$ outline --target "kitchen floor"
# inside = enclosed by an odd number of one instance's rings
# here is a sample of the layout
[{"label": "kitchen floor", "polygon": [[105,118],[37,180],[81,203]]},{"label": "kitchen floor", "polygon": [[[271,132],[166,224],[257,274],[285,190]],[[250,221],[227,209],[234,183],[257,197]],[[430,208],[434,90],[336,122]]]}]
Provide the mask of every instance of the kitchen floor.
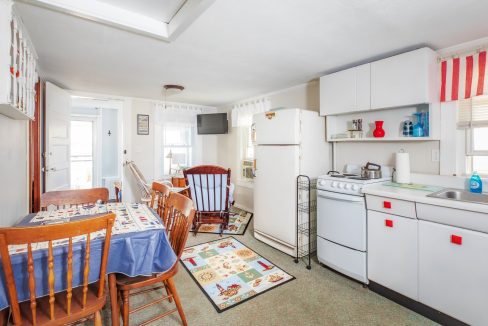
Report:
[{"label": "kitchen floor", "polygon": [[[217,312],[182,265],[175,279],[189,325],[380,325],[437,325],[428,319],[362,287],[362,285],[321,266],[315,260],[310,271],[306,269],[305,264],[295,264],[292,258],[255,239],[252,234],[253,225],[252,220],[244,236],[234,236],[239,240],[283,269],[296,277],[296,279],[222,313]],[[154,315],[157,310],[170,307],[168,302],[131,316],[131,324],[139,323]],[[207,234],[199,234],[195,237],[191,234],[186,245],[192,245],[218,239],[219,235]],[[154,323],[154,325],[182,325],[177,313]],[[131,306],[136,306],[145,300],[145,295],[133,298]],[[104,312],[104,325],[111,325],[109,309]],[[158,292],[152,292],[149,296],[157,296]]]}]

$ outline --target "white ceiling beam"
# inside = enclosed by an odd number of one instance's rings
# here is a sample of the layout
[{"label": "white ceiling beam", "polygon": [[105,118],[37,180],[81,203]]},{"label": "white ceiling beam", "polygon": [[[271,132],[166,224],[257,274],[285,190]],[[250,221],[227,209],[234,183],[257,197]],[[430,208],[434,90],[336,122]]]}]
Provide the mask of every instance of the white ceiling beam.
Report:
[{"label": "white ceiling beam", "polygon": [[117,28],[169,42],[174,39],[180,34],[201,14],[216,0],[187,0],[183,6],[168,24],[158,20],[123,8],[105,3],[95,0],[20,0],[20,1],[59,12],[104,24]]}]

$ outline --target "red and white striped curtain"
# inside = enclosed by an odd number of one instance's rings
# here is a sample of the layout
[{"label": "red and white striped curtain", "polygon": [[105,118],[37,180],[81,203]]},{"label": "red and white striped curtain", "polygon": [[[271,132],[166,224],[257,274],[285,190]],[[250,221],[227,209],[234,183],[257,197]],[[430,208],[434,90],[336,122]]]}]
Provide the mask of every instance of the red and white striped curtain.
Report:
[{"label": "red and white striped curtain", "polygon": [[485,83],[487,73],[486,64],[486,51],[482,51],[478,53],[442,61],[441,64],[441,83],[440,100],[441,102],[458,100],[463,99],[467,99],[476,96],[488,94],[488,79]]}]

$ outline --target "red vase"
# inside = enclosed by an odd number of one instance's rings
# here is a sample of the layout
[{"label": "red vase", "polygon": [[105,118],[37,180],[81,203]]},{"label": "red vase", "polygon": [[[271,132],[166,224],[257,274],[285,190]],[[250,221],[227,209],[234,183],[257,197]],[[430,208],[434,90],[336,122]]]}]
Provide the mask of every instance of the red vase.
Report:
[{"label": "red vase", "polygon": [[375,126],[376,126],[374,131],[373,132],[373,136],[376,138],[381,138],[385,136],[385,132],[383,128],[383,125],[384,121],[375,121]]}]

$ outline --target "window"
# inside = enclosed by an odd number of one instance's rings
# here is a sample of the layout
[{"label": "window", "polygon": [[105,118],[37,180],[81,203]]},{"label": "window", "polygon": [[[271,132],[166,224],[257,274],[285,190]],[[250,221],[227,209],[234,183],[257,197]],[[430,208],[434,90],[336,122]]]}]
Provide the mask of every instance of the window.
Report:
[{"label": "window", "polygon": [[189,124],[165,124],[163,130],[163,161],[164,173],[172,174],[177,172],[182,169],[189,167],[193,164],[193,158],[194,128]]},{"label": "window", "polygon": [[244,181],[252,181],[253,177],[254,157],[253,130],[253,127],[240,127],[240,149],[241,153],[240,154],[241,167],[242,173],[241,171],[240,179]]},{"label": "window", "polygon": [[460,103],[458,114],[458,126],[466,130],[466,173],[469,174],[475,171],[483,175],[488,175],[488,96],[481,96],[459,102]]}]

